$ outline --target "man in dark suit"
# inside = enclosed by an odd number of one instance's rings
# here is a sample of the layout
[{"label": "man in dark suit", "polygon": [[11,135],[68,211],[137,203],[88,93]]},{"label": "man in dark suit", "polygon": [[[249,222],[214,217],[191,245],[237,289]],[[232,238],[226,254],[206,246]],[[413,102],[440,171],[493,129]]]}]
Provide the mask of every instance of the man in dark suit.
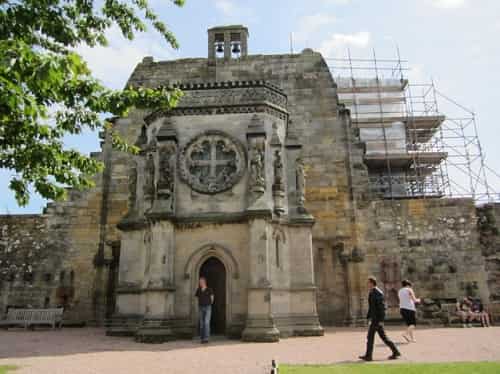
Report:
[{"label": "man in dark suit", "polygon": [[377,332],[382,341],[391,349],[393,355],[389,356],[389,360],[395,360],[401,355],[394,343],[388,338],[384,330],[385,310],[384,293],[376,286],[377,284],[376,278],[370,277],[368,280],[369,294],[368,299],[369,307],[367,317],[370,321],[367,337],[367,346],[365,355],[358,357],[365,361],[372,361],[373,350],[375,333]]}]

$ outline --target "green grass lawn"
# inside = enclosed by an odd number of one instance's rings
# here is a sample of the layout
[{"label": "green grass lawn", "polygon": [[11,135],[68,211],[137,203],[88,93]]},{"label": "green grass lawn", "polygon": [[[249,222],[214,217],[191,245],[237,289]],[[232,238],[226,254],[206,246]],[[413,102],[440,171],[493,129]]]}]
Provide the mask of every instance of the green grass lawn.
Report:
[{"label": "green grass lawn", "polygon": [[5,374],[10,373],[14,370],[17,369],[13,366],[0,366],[0,374]]},{"label": "green grass lawn", "polygon": [[481,363],[455,363],[433,364],[364,364],[364,363],[345,365],[335,365],[323,366],[319,365],[303,366],[280,365],[280,374],[397,374],[401,373],[408,374],[500,374],[500,362],[495,363],[483,362]]}]

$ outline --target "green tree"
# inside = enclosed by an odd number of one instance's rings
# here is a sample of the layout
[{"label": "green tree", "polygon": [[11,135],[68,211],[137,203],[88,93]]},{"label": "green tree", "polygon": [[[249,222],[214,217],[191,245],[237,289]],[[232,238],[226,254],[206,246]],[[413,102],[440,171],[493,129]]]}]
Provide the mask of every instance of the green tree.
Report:
[{"label": "green tree", "polygon": [[[102,129],[111,132],[114,146],[119,150],[135,152],[135,148],[127,144],[113,132],[113,125],[103,120],[103,113],[109,113],[115,116],[125,116],[131,108],[172,108],[182,93],[163,87],[152,89],[127,87],[123,90],[112,90],[105,87],[94,77],[83,59],[74,51],[79,45],[98,46],[107,46],[105,31],[114,25],[118,26],[125,38],[132,40],[136,33],[146,31],[146,25],[151,26],[174,48],[179,48],[174,36],[154,12],[146,0],[103,0],[98,2],[91,0],[0,0],[0,167],[14,172],[9,185],[20,205],[26,205],[29,201],[31,185],[43,198],[59,200],[66,197],[66,186],[81,189],[93,186],[92,176],[101,171],[103,166],[100,162],[63,145],[63,136],[78,134],[85,129],[97,130]],[[176,5],[181,7],[185,0],[169,0]]]}]

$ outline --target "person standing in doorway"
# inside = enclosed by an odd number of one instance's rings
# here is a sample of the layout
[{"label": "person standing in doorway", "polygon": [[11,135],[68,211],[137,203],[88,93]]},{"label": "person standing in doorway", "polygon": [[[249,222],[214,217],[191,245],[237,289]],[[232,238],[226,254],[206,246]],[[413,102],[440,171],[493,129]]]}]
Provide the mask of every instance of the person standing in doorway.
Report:
[{"label": "person standing in doorway", "polygon": [[414,335],[414,331],[416,326],[416,304],[420,303],[420,299],[416,298],[414,291],[413,291],[411,282],[408,280],[402,280],[402,288],[400,289],[398,294],[400,303],[400,312],[402,317],[404,321],[407,326],[407,331],[402,336],[408,343],[412,342],[416,342]]},{"label": "person standing in doorway", "polygon": [[214,301],[214,293],[212,289],[207,287],[207,283],[206,278],[202,276],[199,280],[199,285],[196,291],[195,295],[198,299],[199,311],[200,337],[202,344],[208,343],[208,341],[210,334],[210,324],[212,309],[212,305]]},{"label": "person standing in doorway", "polygon": [[358,358],[367,361],[372,361],[373,359],[374,338],[376,332],[382,340],[392,351],[392,355],[387,358],[391,360],[394,360],[401,356],[401,354],[395,345],[387,336],[384,329],[385,311],[384,293],[377,287],[377,281],[375,277],[369,277],[368,282],[369,294],[368,299],[369,307],[367,317],[370,321],[367,337],[366,353]]}]

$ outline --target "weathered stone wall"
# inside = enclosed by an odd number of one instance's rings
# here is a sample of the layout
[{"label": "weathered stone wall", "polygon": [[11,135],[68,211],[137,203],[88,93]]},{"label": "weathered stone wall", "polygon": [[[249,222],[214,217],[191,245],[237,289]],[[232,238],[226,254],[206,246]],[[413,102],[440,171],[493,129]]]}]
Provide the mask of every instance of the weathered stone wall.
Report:
[{"label": "weathered stone wall", "polygon": [[0,309],[3,313],[8,306],[23,306],[32,305],[36,307],[41,307],[55,302],[54,297],[55,289],[59,281],[60,260],[56,257],[51,255],[59,249],[54,237],[50,235],[46,216],[36,215],[7,215],[0,217],[0,288],[1,292],[0,303]]},{"label": "weathered stone wall", "polygon": [[500,203],[488,204],[477,209],[478,218],[478,222],[477,226],[479,234],[479,238],[483,255],[485,259],[486,265],[487,279],[491,301],[500,301]]},{"label": "weathered stone wall", "polygon": [[[106,276],[100,275],[104,282],[99,281],[100,272],[96,265],[99,249],[102,200],[102,175],[97,175],[96,180],[96,187],[85,192],[69,191],[68,201],[57,203],[49,203],[43,214],[35,215],[0,216],[2,224],[0,258],[3,275],[0,301],[3,312],[8,305],[42,307],[65,306],[65,319],[76,321],[98,321],[104,318],[106,307],[105,292]],[[26,270],[32,271],[32,276],[25,274]],[[12,265],[16,265],[15,272]]]},{"label": "weathered stone wall", "polygon": [[363,236],[363,247],[366,251],[365,261],[367,274],[375,274],[386,294],[388,305],[397,309],[398,305],[397,291],[402,279],[410,279],[414,284],[414,288],[419,297],[448,302],[452,302],[457,298],[467,295],[479,297],[486,303],[489,299],[489,290],[486,282],[485,263],[481,253],[476,226],[477,219],[474,203],[469,199],[421,199],[417,200],[383,201],[374,202],[364,211],[363,219],[359,221]]}]

